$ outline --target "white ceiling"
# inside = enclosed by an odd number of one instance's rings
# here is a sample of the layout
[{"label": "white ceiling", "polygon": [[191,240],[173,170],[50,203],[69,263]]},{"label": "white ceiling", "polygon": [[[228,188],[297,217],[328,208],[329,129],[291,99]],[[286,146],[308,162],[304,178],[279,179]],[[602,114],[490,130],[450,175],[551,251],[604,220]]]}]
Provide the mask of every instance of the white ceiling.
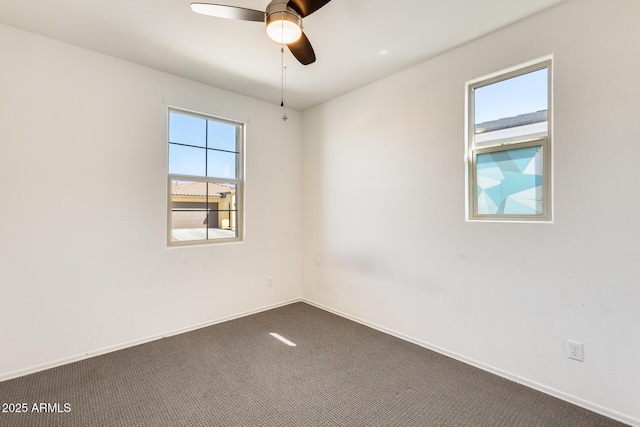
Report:
[{"label": "white ceiling", "polygon": [[[229,20],[194,14],[189,7],[192,0],[0,0],[0,22],[49,37],[249,96],[278,104],[281,96],[281,61],[280,46],[268,39],[262,23]],[[309,66],[301,66],[289,52],[285,52],[287,75],[286,101],[289,108],[302,110],[402,70],[565,0],[334,0],[303,20],[304,29],[315,50],[317,61]],[[264,10],[270,0],[215,0],[211,2]]]}]

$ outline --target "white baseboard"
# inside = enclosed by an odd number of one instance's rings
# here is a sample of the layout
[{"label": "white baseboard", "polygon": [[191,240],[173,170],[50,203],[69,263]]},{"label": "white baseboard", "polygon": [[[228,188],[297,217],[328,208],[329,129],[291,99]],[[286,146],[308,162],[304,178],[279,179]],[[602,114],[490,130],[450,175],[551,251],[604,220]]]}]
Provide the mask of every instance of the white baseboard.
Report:
[{"label": "white baseboard", "polygon": [[205,327],[265,311],[302,301],[301,297],[247,311],[201,323],[151,336],[95,350],[92,350],[82,354],[42,364],[28,368],[0,374],[0,382],[16,378],[82,360],[127,348],[153,341],[159,339],[176,335],[188,332]]},{"label": "white baseboard", "polygon": [[396,337],[452,358],[491,373],[552,396],[594,412],[624,423],[634,427],[640,427],[640,420],[620,413],[552,388],[546,386],[495,367],[483,363],[456,353],[387,328],[315,302],[302,297],[301,301],[321,309]]}]

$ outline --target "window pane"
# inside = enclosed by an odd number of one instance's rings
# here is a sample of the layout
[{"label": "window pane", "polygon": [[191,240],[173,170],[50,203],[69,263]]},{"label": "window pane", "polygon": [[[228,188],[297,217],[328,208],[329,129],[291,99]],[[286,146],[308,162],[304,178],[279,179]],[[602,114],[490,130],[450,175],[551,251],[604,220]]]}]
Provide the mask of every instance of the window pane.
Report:
[{"label": "window pane", "polygon": [[207,172],[206,176],[224,178],[236,178],[236,154],[222,151],[212,150],[207,150]]},{"label": "window pane", "polygon": [[172,211],[172,242],[193,241],[206,239],[206,234],[207,230],[203,224],[206,222],[206,211],[173,210]]},{"label": "window pane", "polygon": [[206,239],[207,229],[207,217],[205,191],[206,193],[206,183],[189,181],[176,181],[171,183],[171,227],[172,241],[189,241]]},{"label": "window pane", "polygon": [[209,200],[215,200],[216,204],[211,213],[216,216],[216,225],[209,230],[209,238],[226,237],[237,237],[238,233],[238,208],[236,204],[237,185],[233,184],[225,184],[209,183]]},{"label": "window pane", "polygon": [[228,184],[208,183],[209,213],[209,239],[237,237],[237,217],[236,194],[236,184]]},{"label": "window pane", "polygon": [[201,147],[205,147],[206,141],[206,120],[200,118],[172,112],[170,113],[169,134],[169,142],[196,146]]},{"label": "window pane", "polygon": [[212,121],[208,121],[208,132],[207,136],[208,140],[207,143],[209,148],[237,152],[236,138],[237,126],[225,123]]},{"label": "window pane", "polygon": [[[221,223],[221,226],[217,227],[210,227],[208,231],[208,239],[211,240],[223,238],[232,238],[237,237],[237,229],[234,225],[237,224],[237,211],[231,210],[227,210],[217,211],[213,210],[209,212],[210,216]],[[229,224],[234,224],[233,228]]]},{"label": "window pane", "polygon": [[213,239],[237,237],[236,185],[212,183],[201,181],[174,181],[171,185],[171,221],[172,241],[212,240]]},{"label": "window pane", "polygon": [[182,146],[181,145],[169,144],[169,174],[178,174],[198,176],[205,176],[205,157],[206,149]]},{"label": "window pane", "polygon": [[475,143],[519,137],[530,135],[542,136],[547,134],[548,124],[548,79],[548,70],[545,68],[474,89],[474,123]]},{"label": "window pane", "polygon": [[478,154],[476,158],[477,208],[477,214],[530,215],[543,215],[543,182],[542,145],[529,147]]}]

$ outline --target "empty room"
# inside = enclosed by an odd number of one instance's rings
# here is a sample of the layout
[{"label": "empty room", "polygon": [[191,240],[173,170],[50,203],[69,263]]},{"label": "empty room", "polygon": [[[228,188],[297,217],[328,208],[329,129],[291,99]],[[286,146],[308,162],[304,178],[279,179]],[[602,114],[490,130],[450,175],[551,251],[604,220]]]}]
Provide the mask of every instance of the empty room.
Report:
[{"label": "empty room", "polygon": [[640,426],[640,200],[634,178],[640,153],[640,0],[402,0],[248,0],[204,2],[189,0],[0,0],[0,366],[0,426],[567,426]]}]

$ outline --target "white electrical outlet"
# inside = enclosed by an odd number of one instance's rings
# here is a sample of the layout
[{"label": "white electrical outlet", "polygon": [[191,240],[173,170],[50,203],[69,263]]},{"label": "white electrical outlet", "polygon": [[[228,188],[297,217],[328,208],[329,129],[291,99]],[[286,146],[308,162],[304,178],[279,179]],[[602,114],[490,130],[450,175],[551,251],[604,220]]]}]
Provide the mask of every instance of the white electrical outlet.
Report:
[{"label": "white electrical outlet", "polygon": [[272,287],[273,285],[273,277],[269,276],[268,278],[267,276],[267,287]]},{"label": "white electrical outlet", "polygon": [[568,340],[567,344],[568,358],[580,361],[584,361],[584,344],[579,342]]}]

